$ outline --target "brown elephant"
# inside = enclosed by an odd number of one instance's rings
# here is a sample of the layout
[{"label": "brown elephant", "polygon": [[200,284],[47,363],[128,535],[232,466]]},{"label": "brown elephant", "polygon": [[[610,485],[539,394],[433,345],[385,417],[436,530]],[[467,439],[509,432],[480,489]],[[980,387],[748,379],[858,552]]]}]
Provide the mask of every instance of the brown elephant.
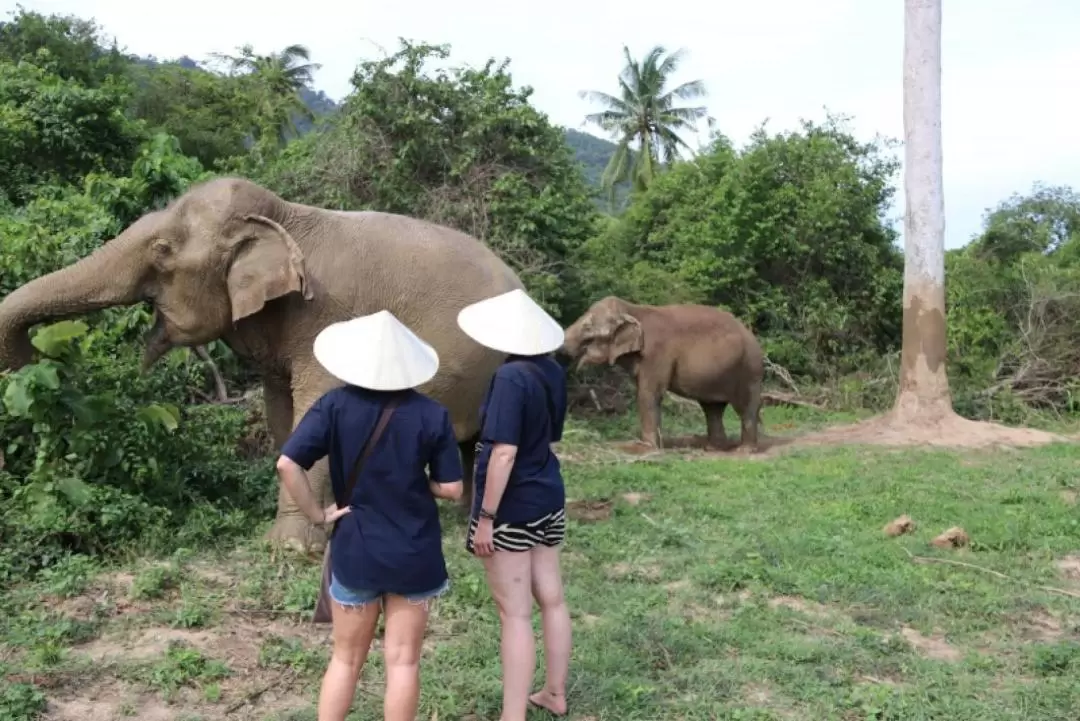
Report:
[{"label": "brown elephant", "polygon": [[[285,201],[270,191],[242,178],[219,178],[195,186],[160,211],[149,212],[84,259],[26,284],[0,301],[0,368],[18,368],[32,360],[28,332],[33,324],[106,307],[149,301],[155,308],[155,326],[147,336],[144,369],[175,347],[196,346],[220,339],[259,371],[263,383],[268,426],[278,448],[316,398],[340,383],[315,362],[311,347],[316,334],[330,323],[387,309],[436,349],[441,359],[437,375],[420,389],[448,407],[464,461],[466,488],[471,487],[475,436],[479,430],[478,408],[490,379],[505,356],[477,344],[459,329],[455,317],[464,306],[523,286],[517,275],[481,242],[461,232],[413,218],[388,213],[332,211]],[[309,550],[325,546],[325,533],[311,526],[286,491],[279,490],[277,517],[269,537]],[[327,503],[330,499],[326,459],[312,469],[313,490]]]},{"label": "brown elephant", "polygon": [[666,391],[698,402],[706,415],[708,446],[724,447],[727,440],[723,425],[723,415],[729,403],[741,417],[741,442],[758,451],[759,414],[764,373],[764,357],[759,343],[751,331],[730,313],[716,308],[693,304],[656,306],[632,304],[613,295],[595,302],[567,331],[560,354],[578,360],[577,368],[587,364],[619,364],[636,378],[641,441],[661,449],[661,401]]}]

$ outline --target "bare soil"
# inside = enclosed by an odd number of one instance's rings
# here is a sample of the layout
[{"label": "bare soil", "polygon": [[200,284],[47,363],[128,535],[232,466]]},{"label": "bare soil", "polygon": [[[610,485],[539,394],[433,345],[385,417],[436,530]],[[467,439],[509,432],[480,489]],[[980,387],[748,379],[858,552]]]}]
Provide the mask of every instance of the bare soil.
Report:
[{"label": "bare soil", "polygon": [[[755,452],[731,438],[720,448],[710,445],[705,435],[674,436],[663,440],[664,449],[660,450],[639,440],[610,443],[618,452],[642,460],[669,452],[691,451],[707,457],[721,456],[760,459],[771,457],[786,449],[834,445],[867,445],[904,447],[921,446],[939,449],[1003,449],[1035,447],[1055,442],[1069,442],[1077,439],[1032,428],[1012,427],[990,422],[980,422],[967,419],[946,408],[904,418],[893,411],[853,424],[838,425],[799,436],[759,436],[759,449]],[[1076,491],[1062,493],[1063,501],[1075,503]]]},{"label": "bare soil", "polygon": [[1049,443],[1067,441],[1065,437],[1037,429],[1010,427],[994,423],[968,420],[949,409],[905,418],[891,412],[854,424],[835,426],[797,438],[796,445],[860,444],[908,447],[912,446],[963,449],[1016,448],[1041,446]]}]

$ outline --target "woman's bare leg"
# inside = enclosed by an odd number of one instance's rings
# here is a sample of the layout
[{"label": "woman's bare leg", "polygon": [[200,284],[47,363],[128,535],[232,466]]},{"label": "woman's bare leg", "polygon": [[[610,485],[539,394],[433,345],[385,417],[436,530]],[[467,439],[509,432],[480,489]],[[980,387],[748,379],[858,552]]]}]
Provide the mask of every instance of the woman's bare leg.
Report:
[{"label": "woman's bare leg", "polygon": [[549,547],[541,545],[530,550],[531,560],[532,594],[540,607],[546,663],[546,680],[544,688],[530,697],[532,702],[558,715],[563,715],[567,712],[566,688],[571,650],[571,620],[565,600],[560,565],[560,547]]},{"label": "woman's bare leg", "polygon": [[501,656],[503,683],[503,703],[500,721],[525,721],[529,694],[535,667],[535,641],[532,628],[531,557],[530,552],[497,551],[484,559],[488,582],[500,616],[501,626]]},{"label": "woman's bare leg", "polygon": [[333,649],[331,659],[322,682],[318,708],[318,721],[345,721],[354,697],[359,676],[364,665],[373,639],[380,610],[378,600],[359,607],[346,608],[331,600]]},{"label": "woman's bare leg", "polygon": [[419,665],[422,643],[428,619],[430,602],[414,603],[401,596],[387,595],[386,600],[386,626],[384,642],[384,654],[386,670],[386,687],[384,699],[384,721],[415,721],[419,700],[420,684]]}]

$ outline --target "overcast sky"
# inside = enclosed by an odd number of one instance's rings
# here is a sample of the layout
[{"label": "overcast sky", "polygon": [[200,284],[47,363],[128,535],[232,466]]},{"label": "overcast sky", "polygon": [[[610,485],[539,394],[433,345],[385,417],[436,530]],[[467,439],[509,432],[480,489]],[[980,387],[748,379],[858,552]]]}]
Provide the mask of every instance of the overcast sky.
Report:
[{"label": "overcast sky", "polygon": [[[308,46],[320,68],[315,85],[337,101],[350,91],[349,80],[357,62],[396,50],[398,37],[452,45],[453,61],[480,65],[489,57],[508,58],[516,82],[534,87],[534,103],[556,123],[579,129],[590,106],[576,95],[581,88],[615,92],[624,43],[638,57],[654,44],[690,50],[677,82],[703,78],[710,93],[706,103],[722,131],[739,144],[766,118],[772,131],[794,128],[799,118],[823,120],[825,110],[850,116],[858,137],[869,140],[877,133],[902,139],[902,76],[903,0],[745,0],[668,0],[656,6],[606,0],[545,0],[537,3],[488,0],[258,0],[187,0],[161,12],[129,0],[21,0],[26,9],[92,17],[129,52],[166,59],[186,55],[201,61],[212,51],[230,51],[247,42],[263,54],[297,42]],[[979,230],[985,209],[1039,181],[1080,187],[1080,42],[1080,0],[944,0],[943,43],[943,124],[947,248],[963,245]],[[5,16],[17,6],[15,0],[0,0]],[[903,207],[902,185],[893,214],[899,217]]]}]

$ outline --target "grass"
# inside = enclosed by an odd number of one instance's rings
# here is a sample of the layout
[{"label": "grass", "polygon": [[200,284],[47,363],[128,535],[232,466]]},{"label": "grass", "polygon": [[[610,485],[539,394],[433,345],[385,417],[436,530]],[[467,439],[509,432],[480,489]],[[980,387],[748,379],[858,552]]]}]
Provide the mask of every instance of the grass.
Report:
[{"label": "grass", "polygon": [[[574,719],[895,720],[1074,719],[1080,702],[1080,516],[1076,470],[1080,448],[1060,445],[1022,451],[963,453],[847,447],[794,448],[766,458],[673,453],[637,458],[617,454],[603,438],[629,439],[637,424],[620,417],[569,428],[563,446],[568,495],[590,507],[572,504],[563,568],[575,631],[569,700]],[[124,718],[311,720],[328,649],[328,628],[307,623],[317,592],[319,564],[270,551],[256,539],[237,548],[177,552],[168,559],[142,559],[122,568],[97,568],[80,559],[60,565],[40,584],[10,590],[0,612],[0,718],[32,719],[50,703],[52,718],[89,720]],[[451,509],[443,509],[444,529],[453,590],[433,611],[423,664],[421,719],[497,719],[500,698],[497,619],[478,565],[462,548],[464,525]],[[350,719],[381,720],[382,663],[373,653]],[[768,408],[764,418],[768,432],[784,434],[849,419]],[[972,538],[967,549],[938,549],[929,540],[957,524]],[[883,534],[882,525],[905,512],[915,520],[915,531],[894,539]],[[664,422],[678,432],[701,431],[697,413],[675,411]]]}]

